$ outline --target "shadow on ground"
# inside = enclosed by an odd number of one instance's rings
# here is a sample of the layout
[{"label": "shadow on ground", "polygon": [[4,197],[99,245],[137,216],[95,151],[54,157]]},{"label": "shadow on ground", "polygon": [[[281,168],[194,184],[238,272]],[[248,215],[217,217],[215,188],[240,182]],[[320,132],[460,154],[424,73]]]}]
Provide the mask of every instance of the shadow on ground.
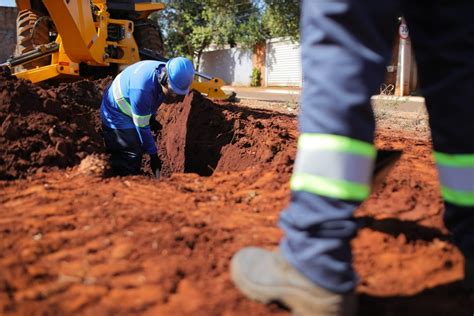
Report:
[{"label": "shadow on ground", "polygon": [[428,315],[433,316],[461,315],[471,316],[474,312],[474,293],[470,293],[463,289],[462,282],[452,282],[454,283],[445,284],[422,292],[416,295],[408,297],[397,296],[393,297],[376,297],[362,294],[359,298],[359,316],[378,316],[382,315],[387,316],[395,315],[414,316]]}]

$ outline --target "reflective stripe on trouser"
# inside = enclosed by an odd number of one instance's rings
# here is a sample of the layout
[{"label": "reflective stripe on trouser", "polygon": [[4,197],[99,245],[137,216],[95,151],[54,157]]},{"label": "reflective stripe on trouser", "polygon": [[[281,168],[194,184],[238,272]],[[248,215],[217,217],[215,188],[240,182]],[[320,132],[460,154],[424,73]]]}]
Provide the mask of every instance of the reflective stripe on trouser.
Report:
[{"label": "reflective stripe on trouser", "polygon": [[135,125],[139,127],[145,127],[149,125],[150,118],[152,114],[143,116],[139,115],[133,113],[132,108],[130,104],[123,95],[121,89],[120,82],[121,74],[119,74],[113,82],[112,86],[112,90],[115,102],[116,102],[122,112],[128,116],[131,117]]},{"label": "reflective stripe on trouser", "polygon": [[362,141],[343,136],[326,134],[303,133],[298,140],[298,151],[295,163],[293,175],[291,181],[291,189],[294,191],[303,191],[329,197],[347,200],[362,201],[370,194],[370,183],[376,151],[373,145]]},{"label": "reflective stripe on trouser", "polygon": [[439,152],[435,152],[434,155],[441,185],[441,193],[444,200],[454,205],[470,207],[474,206],[474,154],[448,154]]}]

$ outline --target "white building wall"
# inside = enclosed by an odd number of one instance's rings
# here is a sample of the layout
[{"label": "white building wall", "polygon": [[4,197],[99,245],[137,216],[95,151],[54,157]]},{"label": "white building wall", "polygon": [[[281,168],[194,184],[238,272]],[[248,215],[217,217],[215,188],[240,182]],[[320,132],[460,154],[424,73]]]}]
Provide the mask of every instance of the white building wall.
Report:
[{"label": "white building wall", "polygon": [[225,49],[203,52],[201,59],[201,63],[199,69],[200,72],[213,76],[222,78],[227,84],[234,85],[249,86],[251,81],[251,76],[253,67],[252,58],[252,51],[247,49],[235,48],[228,48],[230,49]]},{"label": "white building wall", "polygon": [[277,38],[266,41],[266,63],[265,86],[302,86],[302,73],[301,64],[300,47],[299,43],[293,43],[291,40],[283,38]]}]

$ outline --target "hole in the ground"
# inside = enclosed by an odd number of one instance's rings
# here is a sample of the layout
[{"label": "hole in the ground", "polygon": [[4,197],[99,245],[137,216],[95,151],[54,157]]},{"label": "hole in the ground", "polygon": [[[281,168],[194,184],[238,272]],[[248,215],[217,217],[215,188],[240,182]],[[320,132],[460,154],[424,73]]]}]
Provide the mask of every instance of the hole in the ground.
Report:
[{"label": "hole in the ground", "polygon": [[177,172],[196,173],[202,176],[210,176],[216,171],[240,171],[256,165],[264,163],[270,166],[273,162],[291,165],[294,154],[294,132],[295,120],[293,116],[281,114],[276,115],[274,112],[240,107],[229,105],[218,105],[196,93],[192,93],[179,103],[168,103],[161,106],[157,119],[162,126],[157,141],[161,158],[163,163],[163,172],[165,176]]},{"label": "hole in the ground", "polygon": [[194,96],[194,99],[201,99],[195,104],[191,103],[191,108],[187,124],[187,129],[185,149],[185,161],[184,172],[196,173],[203,176],[210,176],[216,168],[221,157],[221,152],[223,147],[230,143],[234,135],[234,119],[226,117],[220,109],[203,98]]}]

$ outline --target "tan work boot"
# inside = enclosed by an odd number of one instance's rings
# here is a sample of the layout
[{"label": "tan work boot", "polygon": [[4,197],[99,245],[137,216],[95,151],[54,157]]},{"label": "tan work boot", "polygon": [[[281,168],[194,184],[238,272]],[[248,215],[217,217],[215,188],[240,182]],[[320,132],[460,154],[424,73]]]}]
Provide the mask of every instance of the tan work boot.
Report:
[{"label": "tan work boot", "polygon": [[253,247],[249,247],[241,250],[233,256],[231,263],[231,278],[237,286],[246,296],[264,303],[268,303],[277,301],[282,303],[292,310],[292,315],[305,316],[351,316],[356,314],[356,302],[355,295],[351,294],[342,295],[331,292],[318,286],[304,276],[292,266],[277,252],[272,252]]}]

